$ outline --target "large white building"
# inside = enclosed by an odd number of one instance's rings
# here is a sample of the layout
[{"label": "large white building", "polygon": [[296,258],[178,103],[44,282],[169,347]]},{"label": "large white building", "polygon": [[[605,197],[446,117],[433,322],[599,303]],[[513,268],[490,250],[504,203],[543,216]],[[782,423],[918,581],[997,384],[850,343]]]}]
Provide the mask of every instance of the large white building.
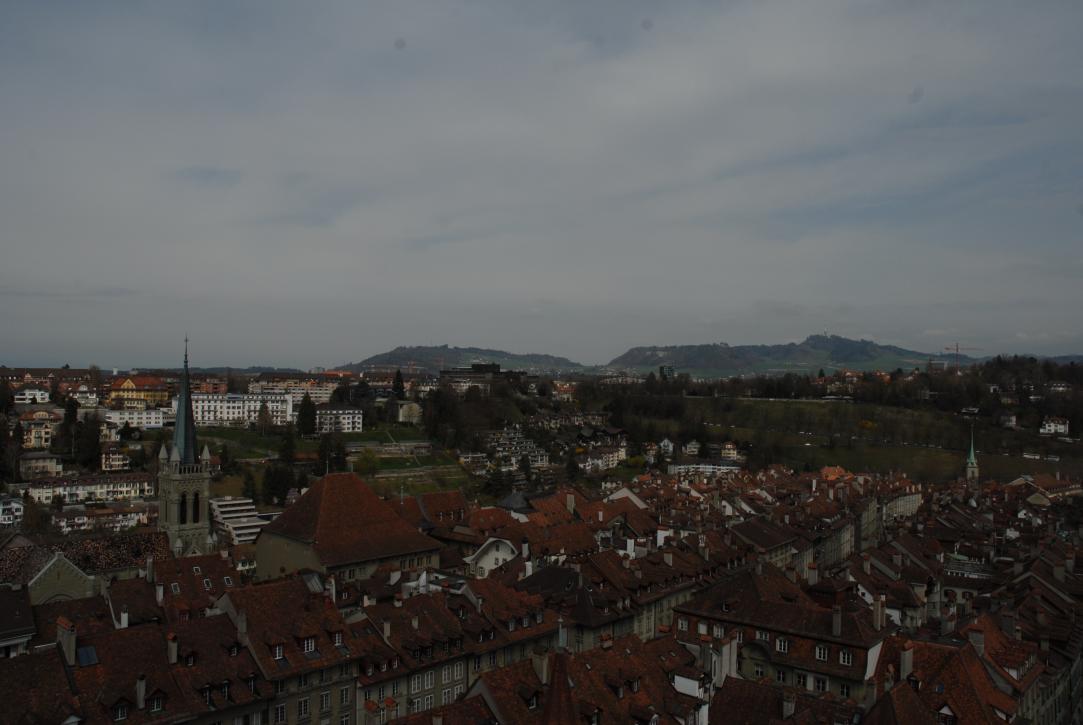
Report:
[{"label": "large white building", "polygon": [[245,544],[254,542],[262,528],[270,522],[260,517],[251,498],[226,496],[209,500],[211,515],[220,538],[226,540],[232,545]]},{"label": "large white building", "polygon": [[166,411],[159,408],[151,408],[143,410],[126,409],[118,410],[106,410],[104,416],[106,421],[122,427],[126,422],[131,428],[148,429],[159,429],[164,427]]},{"label": "large white building", "polygon": [[319,433],[349,433],[362,431],[363,415],[361,409],[345,406],[322,405],[317,407],[316,416],[316,428]]},{"label": "large white building", "polygon": [[[217,394],[193,393],[191,397],[195,424],[199,426],[234,426],[256,424],[262,404],[266,403],[273,425],[285,425],[293,420],[293,401],[288,395],[263,393],[255,394]],[[175,414],[177,407],[177,399],[173,398],[173,410]]]},{"label": "large white building", "polygon": [[299,406],[306,393],[316,405],[330,402],[333,392],[338,386],[338,382],[326,380],[314,380],[289,379],[285,380],[256,380],[249,383],[247,392],[254,394],[288,395],[294,407]]},{"label": "large white building", "polygon": [[153,477],[146,473],[136,472],[132,473],[122,472],[97,475],[77,475],[69,477],[52,477],[31,481],[26,487],[30,497],[39,504],[49,504],[55,496],[60,496],[65,503],[75,503],[89,501],[110,501],[152,497],[156,490]]}]

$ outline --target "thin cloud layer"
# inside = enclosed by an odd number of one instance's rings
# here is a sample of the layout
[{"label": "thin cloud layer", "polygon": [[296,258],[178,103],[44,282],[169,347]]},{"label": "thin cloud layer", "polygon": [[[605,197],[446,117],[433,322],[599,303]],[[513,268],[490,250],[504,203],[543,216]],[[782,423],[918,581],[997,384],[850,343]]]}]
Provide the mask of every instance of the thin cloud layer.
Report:
[{"label": "thin cloud layer", "polygon": [[1083,296],[1069,271],[1083,265],[1083,87],[1080,3],[932,2],[541,3],[431,1],[414,3],[190,3],[155,6],[31,3],[0,9],[0,270],[0,363],[172,364],[185,331],[205,364],[325,365],[354,360],[402,344],[462,344],[558,354],[601,363],[638,344],[780,342],[824,330],[934,351],[957,338],[990,351],[1083,352],[1074,313]]}]

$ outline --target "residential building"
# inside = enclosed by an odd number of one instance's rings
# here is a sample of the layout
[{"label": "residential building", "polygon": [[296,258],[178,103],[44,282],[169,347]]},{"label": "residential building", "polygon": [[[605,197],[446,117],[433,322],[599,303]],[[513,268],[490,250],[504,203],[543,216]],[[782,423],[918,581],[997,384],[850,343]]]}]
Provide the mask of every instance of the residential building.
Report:
[{"label": "residential building", "polygon": [[[293,402],[289,396],[280,394],[218,394],[192,393],[191,400],[195,423],[200,426],[251,426],[258,422],[260,410],[266,405],[272,424],[276,426],[281,426],[293,421]],[[177,411],[178,399],[173,400],[173,411]]]},{"label": "residential building", "polygon": [[359,408],[349,406],[326,403],[317,405],[316,412],[316,429],[320,434],[333,433],[350,433],[361,432],[363,428],[363,411]]},{"label": "residential building", "polygon": [[110,386],[109,395],[110,403],[118,404],[124,407],[142,409],[160,406],[166,404],[169,400],[169,388],[164,379],[154,376],[136,375],[134,376],[122,377],[114,379]]},{"label": "residential building", "polygon": [[227,496],[209,499],[210,511],[219,540],[228,542],[233,545],[253,543],[263,528],[269,523],[269,519],[260,517],[255,507],[253,500],[249,498]]}]

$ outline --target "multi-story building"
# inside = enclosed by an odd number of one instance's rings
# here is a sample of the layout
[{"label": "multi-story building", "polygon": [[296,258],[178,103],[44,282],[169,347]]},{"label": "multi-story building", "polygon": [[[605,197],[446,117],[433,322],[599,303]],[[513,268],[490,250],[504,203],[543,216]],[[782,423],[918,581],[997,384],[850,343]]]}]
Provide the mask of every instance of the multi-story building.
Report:
[{"label": "multi-story building", "polygon": [[164,426],[166,411],[160,408],[148,408],[143,410],[135,409],[110,409],[105,411],[104,418],[107,422],[122,426],[126,424],[133,428],[145,429],[159,429]]},{"label": "multi-story building", "polygon": [[298,407],[306,394],[316,405],[330,403],[333,392],[340,385],[339,381],[333,379],[313,378],[309,379],[272,377],[266,378],[261,378],[248,383],[248,393],[253,394],[276,395],[288,395],[295,410]]},{"label": "multi-story building", "polygon": [[23,447],[29,449],[48,449],[63,418],[57,411],[38,409],[22,413],[18,418],[23,431]]},{"label": "multi-story building", "polygon": [[820,606],[774,565],[758,563],[753,568],[745,568],[692,600],[675,608],[676,637],[690,647],[718,649],[725,640],[738,642],[737,671],[742,678],[758,680],[767,678],[779,684],[822,694],[829,692],[842,699],[865,700],[868,675],[876,668],[882,641],[886,635],[883,610],[875,609],[870,622],[867,608],[851,610],[838,605],[828,608]]},{"label": "multi-story building", "polygon": [[361,432],[363,424],[363,411],[359,408],[349,406],[326,403],[317,406],[316,413],[316,429],[320,434],[331,433],[348,433]]},{"label": "multi-story building", "polygon": [[270,683],[267,723],[271,725],[298,725],[304,723],[323,723],[347,725],[358,722],[357,679],[366,655],[361,640],[344,621],[333,600],[333,592],[311,591],[307,578],[295,576],[234,589],[223,595],[216,606],[229,616],[234,625],[236,639],[251,655],[258,670],[256,674]]},{"label": "multi-story building", "polygon": [[50,398],[48,389],[39,387],[27,386],[16,391],[13,396],[13,400],[15,404],[44,404],[48,403]]},{"label": "multi-story building", "polygon": [[[193,393],[191,397],[195,423],[199,426],[243,426],[257,424],[261,408],[265,405],[271,417],[272,424],[278,426],[285,425],[293,420],[293,404],[290,396],[278,394],[211,394]],[[173,400],[173,411],[177,411],[177,399]]]},{"label": "multi-story building", "polygon": [[251,498],[226,496],[210,499],[210,512],[220,539],[235,545],[242,544],[249,544],[255,541],[261,530],[270,522],[266,519],[260,517]]},{"label": "multi-story building", "polygon": [[23,517],[24,506],[22,501],[18,498],[4,494],[0,496],[0,527],[17,527],[21,525]]},{"label": "multi-story building", "polygon": [[309,569],[334,576],[341,582],[368,579],[380,565],[397,566],[403,573],[439,565],[440,543],[421,533],[401,518],[356,475],[351,473],[334,473],[317,480],[300,499],[264,528],[256,543],[259,578],[264,579],[304,569]]},{"label": "multi-story building", "polygon": [[19,458],[19,471],[23,479],[27,480],[59,475],[63,472],[63,462],[59,455],[43,450],[41,451],[31,451],[21,454]]},{"label": "multi-story building", "polygon": [[66,503],[79,503],[91,501],[114,501],[154,497],[156,490],[153,476],[145,472],[120,472],[95,475],[75,474],[71,475],[36,479],[27,484],[26,490],[30,498],[40,504],[48,504],[58,497]]},{"label": "multi-story building", "polygon": [[141,409],[163,405],[169,402],[169,388],[164,379],[155,376],[137,375],[135,376],[123,377],[115,379],[110,386],[109,397],[110,402],[125,407]]}]

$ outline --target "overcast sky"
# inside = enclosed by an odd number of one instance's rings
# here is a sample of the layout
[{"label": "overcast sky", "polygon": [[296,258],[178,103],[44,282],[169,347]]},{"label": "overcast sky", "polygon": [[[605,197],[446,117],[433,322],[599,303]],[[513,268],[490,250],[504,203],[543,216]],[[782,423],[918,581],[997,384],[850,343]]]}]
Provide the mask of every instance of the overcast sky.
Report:
[{"label": "overcast sky", "polygon": [[1082,2],[910,1],[693,2],[456,0],[319,3],[214,1],[205,3],[7,2],[0,4],[0,364],[176,365],[187,331],[195,364],[330,366],[405,345],[445,343],[564,355],[586,363],[604,363],[635,344],[786,342],[824,331],[934,351],[956,340],[992,352],[1083,353],[1083,59]]}]

